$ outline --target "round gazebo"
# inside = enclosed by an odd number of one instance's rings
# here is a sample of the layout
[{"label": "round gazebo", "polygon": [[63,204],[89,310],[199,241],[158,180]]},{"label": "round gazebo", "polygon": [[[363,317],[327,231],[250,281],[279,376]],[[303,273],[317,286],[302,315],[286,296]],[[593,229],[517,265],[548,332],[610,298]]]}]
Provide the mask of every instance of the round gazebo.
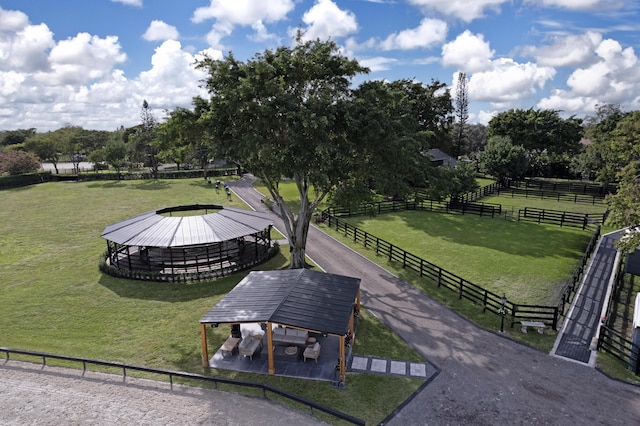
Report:
[{"label": "round gazebo", "polygon": [[[253,211],[215,205],[190,205],[166,208],[142,214],[106,227],[101,236],[107,240],[107,250],[102,270],[108,274],[121,277],[162,281],[182,281],[214,278],[248,268],[265,261],[275,253],[271,245],[270,231],[273,223],[267,214]],[[202,211],[206,214],[189,214]]]}]

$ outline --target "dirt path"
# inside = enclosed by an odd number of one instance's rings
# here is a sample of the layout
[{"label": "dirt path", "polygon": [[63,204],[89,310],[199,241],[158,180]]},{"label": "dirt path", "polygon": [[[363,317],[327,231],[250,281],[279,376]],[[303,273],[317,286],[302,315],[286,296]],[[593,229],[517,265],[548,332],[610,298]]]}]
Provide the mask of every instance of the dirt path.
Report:
[{"label": "dirt path", "polygon": [[123,383],[122,376],[88,372],[83,376],[81,370],[47,367],[15,361],[2,361],[0,365],[0,425],[82,425],[86,424],[107,425],[222,425],[226,426],[279,424],[302,425],[318,425],[323,424],[315,419],[268,400],[243,396],[237,394],[177,385],[171,386],[166,382],[129,378]]},{"label": "dirt path", "polygon": [[[477,327],[396,277],[312,226],[309,232],[307,254],[328,272],[362,278],[363,304],[417,351],[443,371],[388,423],[395,425],[493,425],[497,424],[516,425],[523,424],[552,425],[637,424],[640,414],[640,388],[613,381],[592,368],[553,357]],[[234,190],[253,207],[262,211],[266,210],[259,200],[260,196],[245,182],[240,181]]]}]

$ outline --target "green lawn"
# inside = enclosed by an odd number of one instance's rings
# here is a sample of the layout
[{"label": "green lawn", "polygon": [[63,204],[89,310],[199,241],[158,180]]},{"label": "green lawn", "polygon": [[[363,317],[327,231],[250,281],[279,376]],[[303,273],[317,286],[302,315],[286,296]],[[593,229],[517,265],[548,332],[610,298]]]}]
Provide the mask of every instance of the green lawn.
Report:
[{"label": "green lawn", "polygon": [[499,294],[504,292],[513,303],[555,305],[563,282],[570,278],[591,236],[589,232],[578,229],[525,222],[516,222],[471,215],[457,215],[415,211],[403,211],[392,214],[383,214],[372,217],[352,217],[345,220],[353,225],[472,282]]},{"label": "green lawn", "polygon": [[[179,180],[64,183],[50,183],[1,191],[0,229],[0,346],[107,360],[152,367],[200,373],[208,373],[201,364],[199,319],[246,275],[238,274],[215,281],[189,284],[157,283],[126,280],[103,275],[98,270],[99,259],[106,249],[106,242],[100,236],[105,226],[144,212],[166,207],[190,204],[218,204],[245,207],[236,197],[229,203],[222,191],[219,195],[201,179]],[[378,423],[414,391],[422,381],[372,375],[347,376],[347,389],[337,391],[329,383],[211,370],[213,375],[271,384],[365,419],[369,424]],[[412,360],[421,359],[363,308],[362,321],[354,349],[356,353]],[[220,345],[228,332],[221,329],[208,329],[210,349]],[[287,250],[260,268],[275,269],[288,265]],[[383,351],[388,347],[397,348],[392,354]]]}]

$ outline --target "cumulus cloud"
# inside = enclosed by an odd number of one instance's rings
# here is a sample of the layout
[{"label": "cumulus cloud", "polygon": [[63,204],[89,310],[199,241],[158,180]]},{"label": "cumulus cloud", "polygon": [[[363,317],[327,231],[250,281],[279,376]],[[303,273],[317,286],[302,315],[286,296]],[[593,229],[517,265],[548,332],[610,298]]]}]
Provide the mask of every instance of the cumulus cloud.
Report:
[{"label": "cumulus cloud", "polygon": [[150,41],[156,41],[175,40],[179,38],[179,33],[176,27],[168,24],[160,20],[153,20],[143,35],[143,39]]},{"label": "cumulus cloud", "polygon": [[444,45],[442,49],[442,65],[455,67],[464,72],[469,73],[486,70],[491,67],[491,60],[494,55],[494,50],[490,49],[490,44],[484,40],[483,34],[474,34],[466,30],[454,40]]},{"label": "cumulus cloud", "polygon": [[[344,37],[350,34],[357,32],[358,26],[355,14],[347,10],[342,10],[331,0],[317,0],[315,4],[302,17],[303,22],[307,25],[304,29],[304,40],[336,38]],[[290,35],[294,35],[297,30],[291,30]]]},{"label": "cumulus cloud", "polygon": [[380,43],[380,47],[384,50],[409,50],[419,48],[428,48],[434,45],[443,42],[446,38],[448,28],[446,22],[436,19],[424,18],[418,27],[411,29],[407,29],[390,35]]},{"label": "cumulus cloud", "polygon": [[210,0],[210,4],[205,7],[200,7],[195,10],[192,16],[192,22],[199,23],[213,19],[214,23],[206,38],[210,46],[219,49],[223,48],[222,39],[232,33],[235,26],[246,26],[253,27],[256,31],[255,38],[259,39],[269,36],[263,23],[273,23],[286,19],[288,13],[295,8],[295,0],[263,0],[259,1],[249,0]]},{"label": "cumulus cloud", "polygon": [[206,91],[198,85],[205,76],[204,72],[195,69],[194,61],[206,55],[214,59],[222,59],[222,52],[210,49],[194,54],[187,52],[178,41],[167,40],[155,50],[148,69],[133,77],[127,77],[119,67],[127,58],[116,36],[101,37],[84,32],[60,41],[54,40],[52,33],[45,24],[31,25],[25,14],[0,10],[0,106],[0,128],[34,127],[41,131],[53,130],[70,123],[92,129],[112,130],[121,125],[130,126],[139,123],[139,111],[143,100],[147,99],[159,118],[164,109],[172,109],[178,106],[189,107],[193,96],[206,96]]},{"label": "cumulus cloud", "polygon": [[390,58],[381,56],[366,58],[359,58],[358,63],[362,66],[369,68],[371,72],[383,71],[391,69],[398,61],[394,58]]},{"label": "cumulus cloud", "polygon": [[487,10],[496,11],[500,11],[500,7],[503,3],[507,3],[511,0],[409,0],[409,3],[419,7],[427,13],[434,11],[434,10],[442,14],[469,22],[484,16]]},{"label": "cumulus cloud", "polygon": [[555,37],[550,45],[536,46],[527,46],[522,49],[522,55],[529,57],[533,57],[539,65],[558,67],[573,66],[581,66],[592,63],[596,60],[596,56],[593,50],[602,42],[602,35],[594,31],[590,31],[583,34]]},{"label": "cumulus cloud", "polygon": [[569,75],[566,82],[568,89],[556,90],[549,96],[541,100],[538,104],[540,108],[554,108],[572,112],[592,111],[595,105],[604,103],[623,104],[636,110],[640,105],[640,80],[639,59],[632,47],[623,48],[618,41],[610,39],[603,39],[594,50],[598,61],[586,67],[578,68]]},{"label": "cumulus cloud", "polygon": [[497,106],[505,106],[523,100],[529,95],[533,95],[538,90],[544,88],[545,84],[554,78],[556,71],[550,67],[541,67],[532,63],[518,63],[508,58],[501,58],[492,61],[491,69],[473,74],[469,77],[468,87],[469,99],[475,102],[490,102]]}]

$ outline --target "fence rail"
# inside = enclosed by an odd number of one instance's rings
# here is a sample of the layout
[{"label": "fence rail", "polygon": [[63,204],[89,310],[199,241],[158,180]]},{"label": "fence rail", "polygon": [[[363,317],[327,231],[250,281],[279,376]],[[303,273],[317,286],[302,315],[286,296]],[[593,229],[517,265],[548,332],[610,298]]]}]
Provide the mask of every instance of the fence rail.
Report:
[{"label": "fence rail", "polygon": [[[466,299],[482,306],[482,312],[488,311],[499,316],[498,309],[502,304],[502,295],[490,291],[407,251],[389,242],[360,229],[324,211],[323,215],[324,223],[340,232],[347,238],[352,238],[354,243],[361,244],[366,248],[374,251],[378,255],[384,256],[390,261],[398,262],[403,267],[418,273],[420,277],[425,277],[431,280],[439,287],[444,287],[458,293],[458,299]],[[506,306],[507,312],[513,312],[515,304],[507,300]],[[556,329],[557,323],[546,323]]]},{"label": "fence rail", "polygon": [[598,350],[601,350],[610,354],[627,365],[629,370],[633,371],[635,375],[640,375],[640,347],[624,337],[623,335],[612,329],[603,325],[600,329],[600,333],[598,341]]},{"label": "fence rail", "polygon": [[562,226],[578,227],[584,229],[598,223],[603,223],[606,219],[607,214],[599,214],[577,213],[553,210],[526,207],[518,210],[518,221],[534,221],[538,223],[547,223]]},{"label": "fence rail", "polygon": [[336,418],[352,424],[361,425],[365,425],[365,421],[350,415],[315,402],[302,397],[265,384],[222,378],[191,373],[160,369],[94,359],[15,349],[0,347],[0,352],[4,352],[7,362],[10,358],[10,354],[23,355],[42,359],[42,365],[46,365],[48,359],[53,359],[82,363],[83,372],[87,370],[87,365],[91,365],[117,368],[122,370],[123,378],[127,377],[127,371],[134,371],[150,373],[168,377],[170,385],[173,386],[173,380],[175,377],[197,381],[205,383],[213,383],[216,389],[219,384],[225,384],[248,388],[261,389],[265,399],[269,392],[285,398],[291,401],[307,406],[312,415],[314,409],[330,415]]},{"label": "fence rail", "polygon": [[[337,209],[329,209],[323,212],[322,219],[330,228],[334,228],[348,238],[352,238],[354,243],[361,244],[367,249],[374,250],[377,255],[385,256],[388,260],[400,263],[403,268],[408,268],[418,273],[420,277],[425,277],[435,282],[438,287],[444,287],[458,293],[459,299],[466,299],[481,305],[484,313],[488,308],[492,313],[497,314],[502,302],[501,296],[444,269],[389,242],[358,228],[331,214]],[[600,225],[595,222],[595,231],[582,257],[571,278],[563,290],[558,305],[550,306],[519,304],[508,301],[506,307],[511,317],[511,328],[517,322],[525,320],[540,321],[552,327],[553,331],[557,329],[560,317],[564,315],[566,307],[571,300],[579,284],[585,269],[600,236]],[[354,215],[352,210],[338,212],[350,216]]]},{"label": "fence rail", "polygon": [[512,180],[509,186],[517,188],[531,189],[531,188],[543,191],[568,193],[575,194],[592,195],[603,199],[607,194],[616,192],[616,188],[615,185],[602,185],[593,183],[575,182],[563,182],[549,181],[537,179],[528,179],[524,180]]},{"label": "fence rail", "polygon": [[572,193],[564,193],[546,190],[513,188],[498,189],[497,194],[500,195],[510,194],[512,198],[517,197],[551,199],[558,201],[588,204],[602,204],[604,199],[603,197],[595,195],[584,195]]}]

